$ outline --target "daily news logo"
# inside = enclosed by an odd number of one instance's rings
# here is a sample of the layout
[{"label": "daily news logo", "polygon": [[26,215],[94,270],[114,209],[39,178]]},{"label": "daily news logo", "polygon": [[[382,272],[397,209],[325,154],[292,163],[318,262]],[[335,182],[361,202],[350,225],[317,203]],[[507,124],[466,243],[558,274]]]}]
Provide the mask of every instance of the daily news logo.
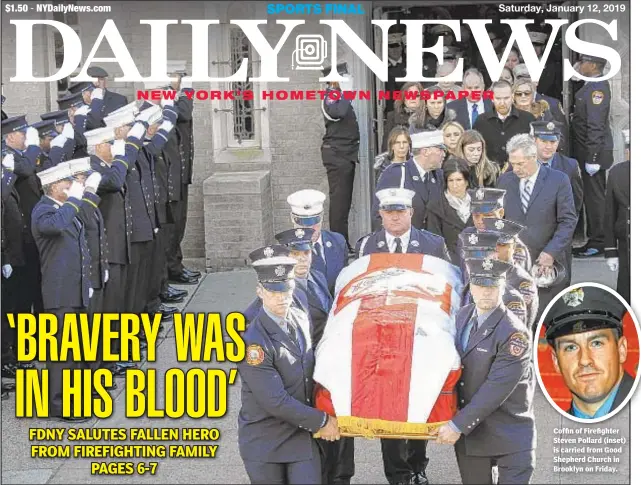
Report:
[{"label": "daily news logo", "polygon": [[[191,75],[185,79],[194,82],[288,82],[291,78],[278,76],[279,53],[295,28],[306,25],[306,20],[278,19],[275,23],[284,27],[284,32],[273,48],[260,30],[260,26],[267,24],[267,20],[230,20],[241,29],[261,59],[260,76],[248,77],[248,59],[244,58],[237,72],[223,79],[209,76],[209,49],[211,44],[208,33],[211,25],[218,25],[220,20],[140,20],[140,24],[149,25],[151,45],[151,72],[147,78],[141,75],[114,21],[106,21],[77,76],[71,78],[71,82],[92,81],[86,71],[93,62],[118,62],[124,76],[115,78],[119,82],[169,82],[166,50],[158,47],[168,46],[168,26],[177,24],[190,25],[192,33],[192,46]],[[390,26],[400,23],[406,26],[406,76],[394,79],[399,82],[462,82],[463,62],[459,59],[456,69],[450,75],[440,78],[424,77],[422,71],[424,53],[436,54],[439,64],[443,62],[443,39],[439,38],[435,46],[423,47],[423,26],[428,25],[445,25],[452,30],[457,40],[461,40],[461,23],[469,26],[491,79],[495,81],[499,79],[511,48],[517,44],[532,79],[538,82],[560,28],[569,23],[567,19],[546,19],[552,30],[541,59],[537,56],[526,27],[534,21],[526,19],[501,20],[511,28],[511,35],[501,59],[497,57],[486,29],[489,19],[450,20],[371,20],[381,30],[383,46],[387,45]],[[72,28],[61,22],[49,20],[10,20],[16,28],[16,75],[9,80],[15,82],[51,82],[70,76],[80,67],[83,50],[81,40]],[[381,58],[342,20],[319,20],[319,24],[328,26],[330,30],[329,40],[318,34],[299,34],[295,39],[295,48],[291,55],[292,70],[321,70],[327,61],[331,67],[327,76],[319,78],[319,82],[346,82],[338,68],[337,49],[339,37],[381,81],[388,81],[388,49],[383,49]],[[616,75],[622,66],[619,53],[613,48],[580,40],[576,33],[581,25],[595,25],[605,30],[613,40],[617,40],[617,19],[608,23],[593,19],[583,19],[568,25],[564,34],[564,41],[569,49],[579,54],[589,54],[606,60],[611,66],[606,75],[591,80],[607,80]],[[35,77],[33,73],[33,39],[35,26],[57,29],[63,40],[64,62],[57,72],[47,77]],[[566,57],[563,61],[564,82],[573,77],[584,80],[589,80],[576,71]],[[105,41],[116,57],[96,58],[96,53]]]}]

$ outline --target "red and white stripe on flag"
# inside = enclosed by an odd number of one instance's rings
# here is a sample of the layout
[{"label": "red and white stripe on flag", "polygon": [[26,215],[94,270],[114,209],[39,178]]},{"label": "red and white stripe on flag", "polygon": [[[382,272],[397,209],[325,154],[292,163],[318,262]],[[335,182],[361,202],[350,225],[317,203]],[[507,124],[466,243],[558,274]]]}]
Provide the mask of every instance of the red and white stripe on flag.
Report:
[{"label": "red and white stripe on flag", "polygon": [[348,416],[374,420],[411,423],[439,422],[450,418],[456,409],[455,385],[460,375],[460,360],[455,347],[455,316],[460,304],[461,282],[459,269],[438,258],[416,254],[395,254],[381,253],[360,258],[342,272],[337,283],[337,297],[316,355],[315,381],[323,387],[317,393],[316,406],[338,416]]}]

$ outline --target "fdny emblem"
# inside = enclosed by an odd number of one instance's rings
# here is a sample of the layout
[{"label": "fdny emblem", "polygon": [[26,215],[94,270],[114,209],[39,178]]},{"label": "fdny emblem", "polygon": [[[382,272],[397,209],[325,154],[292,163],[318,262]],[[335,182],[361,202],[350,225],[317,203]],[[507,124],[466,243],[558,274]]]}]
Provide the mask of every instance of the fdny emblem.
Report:
[{"label": "fdny emblem", "polygon": [[604,93],[601,91],[594,91],[592,94],[592,103],[596,105],[600,105],[603,102],[604,98]]},{"label": "fdny emblem", "polygon": [[475,234],[473,234],[469,236],[468,240],[471,245],[476,245],[478,242],[478,236]]},{"label": "fdny emblem", "polygon": [[582,304],[584,297],[584,293],[582,288],[577,288],[565,294],[562,298],[566,305],[570,307],[574,307],[578,306]]},{"label": "fdny emblem", "polygon": [[333,247],[332,246],[332,245],[331,241],[327,241],[326,243],[326,247],[329,248]]},{"label": "fdny emblem", "polygon": [[303,238],[305,234],[305,232],[304,230],[299,228],[295,232],[295,236],[299,239]]},{"label": "fdny emblem", "polygon": [[414,247],[418,247],[419,245],[418,241],[414,240],[413,240],[409,243]]},{"label": "fdny emblem", "polygon": [[274,252],[274,250],[270,247],[266,247],[263,252],[265,257],[267,258],[271,258],[273,256]]},{"label": "fdny emblem", "polygon": [[501,230],[504,228],[505,224],[503,220],[497,220],[495,223],[495,228],[499,230]]},{"label": "fdny emblem", "polygon": [[382,248],[385,244],[385,242],[384,241],[380,241],[377,243],[377,247],[380,248]]},{"label": "fdny emblem", "polygon": [[580,333],[586,330],[586,325],[584,321],[578,321],[573,325],[572,332],[575,333]]},{"label": "fdny emblem", "polygon": [[419,180],[419,176],[414,176],[412,177],[414,181],[418,181]]},{"label": "fdny emblem", "polygon": [[509,338],[509,350],[510,354],[516,357],[520,357],[525,351],[529,346],[528,342],[528,338],[521,332],[516,332]]},{"label": "fdny emblem", "polygon": [[493,269],[493,261],[489,259],[485,259],[482,264],[483,269],[487,271]]},{"label": "fdny emblem", "polygon": [[247,347],[246,354],[246,360],[247,364],[254,366],[260,365],[264,360],[264,351],[260,345],[253,344]]},{"label": "fdny emblem", "polygon": [[279,277],[281,277],[285,275],[286,273],[286,269],[284,266],[280,265],[275,268],[275,275]]},{"label": "fdny emblem", "polygon": [[546,126],[547,129],[550,130],[554,130],[555,126],[553,122],[549,122]]},{"label": "fdny emblem", "polygon": [[475,194],[477,199],[479,200],[483,200],[484,198],[484,193],[483,189],[478,189]]}]

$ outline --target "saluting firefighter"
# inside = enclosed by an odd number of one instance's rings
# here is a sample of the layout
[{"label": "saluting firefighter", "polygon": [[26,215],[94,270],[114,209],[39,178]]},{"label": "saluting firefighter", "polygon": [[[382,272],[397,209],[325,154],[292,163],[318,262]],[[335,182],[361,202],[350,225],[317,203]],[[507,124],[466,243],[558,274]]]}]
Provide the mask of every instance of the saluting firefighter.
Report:
[{"label": "saluting firefighter", "polygon": [[532,353],[531,334],[525,324],[501,303],[506,284],[505,275],[509,265],[503,262],[486,259],[470,259],[468,263],[473,303],[461,308],[456,318],[456,344],[461,357],[462,376],[458,384],[459,410],[452,420],[440,428],[437,443],[454,444],[459,469],[463,484],[493,484],[492,467],[498,465],[499,483],[528,484],[534,471],[536,434],[533,410],[534,376]]},{"label": "saluting firefighter", "polygon": [[348,263],[348,245],[343,235],[329,230],[321,229],[324,215],[323,204],[326,198],[325,194],[317,190],[309,189],[304,189],[289,195],[287,201],[291,209],[291,218],[295,228],[314,228],[312,239],[312,268],[320,272],[325,276],[330,292],[333,297],[336,280],[341,271]]},{"label": "saluting firefighter", "polygon": [[625,146],[625,161],[616,164],[610,171],[608,177],[606,195],[606,244],[605,255],[607,264],[612,271],[618,271],[617,284],[617,291],[629,304],[631,295],[630,290],[630,178],[630,129],[623,131]]},{"label": "saluting firefighter", "polygon": [[341,438],[336,418],[312,407],[314,358],[309,329],[309,321],[305,312],[293,305],[295,259],[287,257],[272,257],[258,260],[252,265],[258,276],[257,292],[263,303],[259,315],[252,320],[244,334],[246,357],[238,366],[242,381],[241,404],[238,420],[238,438],[240,454],[252,484],[321,484],[321,462],[319,449],[313,433],[319,432],[322,439],[335,440]]},{"label": "saluting firefighter", "polygon": [[[321,150],[322,162],[326,170],[329,186],[329,222],[331,231],[341,233],[349,245],[348,221],[352,200],[353,185],[355,173],[355,167],[358,162],[360,135],[358,123],[351,101],[345,98],[342,91],[353,90],[353,79],[347,71],[347,63],[342,63],[337,66],[338,73],[348,80],[342,83],[334,82],[328,83],[326,94],[321,104],[322,113],[325,119],[325,134],[323,138]],[[323,77],[329,75],[331,67],[323,69]]]}]

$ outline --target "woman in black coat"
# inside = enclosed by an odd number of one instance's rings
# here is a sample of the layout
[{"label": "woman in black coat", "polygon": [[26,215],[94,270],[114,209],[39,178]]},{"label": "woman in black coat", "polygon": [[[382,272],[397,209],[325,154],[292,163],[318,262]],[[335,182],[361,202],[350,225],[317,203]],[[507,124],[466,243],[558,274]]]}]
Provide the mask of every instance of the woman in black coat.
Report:
[{"label": "woman in black coat", "polygon": [[464,228],[474,226],[471,214],[471,201],[467,190],[470,185],[470,172],[467,164],[464,160],[452,156],[446,160],[443,166],[443,177],[446,182],[444,189],[440,197],[431,199],[427,205],[427,230],[444,238],[453,264],[458,266],[460,262],[456,249],[459,235]]}]

